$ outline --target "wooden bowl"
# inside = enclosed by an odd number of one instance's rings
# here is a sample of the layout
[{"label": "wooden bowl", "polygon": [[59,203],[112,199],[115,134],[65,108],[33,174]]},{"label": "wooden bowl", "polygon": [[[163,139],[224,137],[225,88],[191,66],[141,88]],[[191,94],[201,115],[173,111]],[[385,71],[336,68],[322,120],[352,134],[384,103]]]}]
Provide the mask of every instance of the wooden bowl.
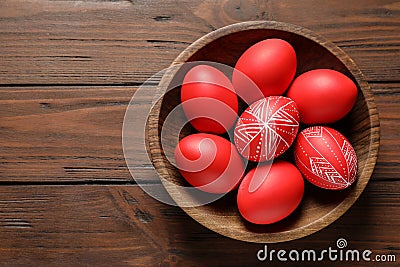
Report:
[{"label": "wooden bowl", "polygon": [[[342,72],[352,79],[358,87],[359,93],[355,106],[348,116],[333,126],[348,137],[354,147],[358,158],[358,179],[355,184],[346,190],[338,191],[331,191],[320,189],[308,183],[306,185],[304,198],[295,212],[285,219],[272,225],[255,225],[244,220],[240,215],[237,208],[235,191],[212,203],[196,207],[186,207],[195,201],[190,195],[183,194],[165,180],[177,185],[187,185],[177,170],[165,157],[165,150],[173,151],[176,144],[172,142],[161,146],[160,137],[160,132],[166,117],[173,108],[180,104],[180,88],[168,92],[154,107],[149,117],[147,128],[147,143],[151,159],[165,186],[167,191],[176,202],[188,215],[209,229],[228,237],[249,242],[268,243],[282,242],[297,239],[311,234],[322,229],[333,222],[346,212],[355,202],[366,186],[372,174],[377,158],[379,143],[379,118],[371,90],[363,75],[352,59],[336,46],[322,37],[304,28],[284,23],[268,21],[252,21],[230,25],[212,32],[197,40],[183,51],[175,60],[172,65],[195,61],[212,61],[234,66],[241,54],[252,45],[267,38],[278,38],[288,41],[294,48],[297,54],[298,64],[296,76],[308,70],[319,68],[329,68]],[[159,85],[159,89],[165,91],[174,79],[182,79],[182,75],[176,76],[177,69],[166,73]],[[175,117],[177,124],[186,120],[182,110]],[[185,127],[181,133],[181,137],[195,132],[191,127]]]}]

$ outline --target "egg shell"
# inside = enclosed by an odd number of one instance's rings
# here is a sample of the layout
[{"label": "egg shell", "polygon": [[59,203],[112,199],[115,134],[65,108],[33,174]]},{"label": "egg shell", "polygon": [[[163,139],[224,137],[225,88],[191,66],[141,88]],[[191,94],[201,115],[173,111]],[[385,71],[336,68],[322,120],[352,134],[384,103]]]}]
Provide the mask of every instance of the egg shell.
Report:
[{"label": "egg shell", "polygon": [[277,157],[284,153],[292,144],[297,134],[299,125],[299,113],[295,102],[286,97],[278,96],[271,96],[257,101],[250,105],[240,116],[235,127],[234,134],[234,138],[235,144],[240,154],[249,160],[257,162],[269,160]]},{"label": "egg shell", "polygon": [[313,184],[319,187],[326,189],[338,190],[346,188],[353,184],[357,176],[357,157],[354,149],[348,140],[339,132],[331,128],[324,126],[314,126],[305,129],[299,133],[294,146],[294,155],[296,164],[306,179]]},{"label": "egg shell", "polygon": [[183,111],[193,127],[198,131],[211,133],[222,134],[231,128],[237,119],[238,107],[238,100],[236,94],[230,81],[222,72],[212,66],[204,65],[197,65],[188,71],[184,78],[181,90],[181,99]]},{"label": "egg shell", "polygon": [[307,124],[327,124],[335,122],[341,119],[347,114],[348,114],[354,105],[357,97],[357,87],[353,81],[345,75],[337,71],[328,69],[316,69],[305,73],[296,78],[287,93],[287,96],[295,101],[298,106],[302,123]]},{"label": "egg shell", "polygon": [[183,177],[193,186],[203,191],[211,193],[226,193],[236,188],[240,182],[244,174],[245,168],[245,164],[232,143],[221,137],[213,134],[201,133],[188,135],[179,142],[175,149],[175,157],[176,165]]},{"label": "egg shell", "polygon": [[[240,214],[248,221],[257,224],[269,224],[274,223],[283,219],[292,213],[300,203],[304,193],[304,181],[300,172],[293,164],[282,160],[277,160],[270,164],[261,164],[249,172],[244,178],[238,189],[237,202]],[[251,188],[256,179],[256,188]]]},{"label": "egg shell", "polygon": [[261,41],[248,48],[240,57],[236,63],[232,78],[232,82],[237,93],[245,102],[249,104],[264,97],[275,95],[281,95],[287,90],[295,75],[297,64],[296,54],[294,48],[286,41],[274,38]]}]

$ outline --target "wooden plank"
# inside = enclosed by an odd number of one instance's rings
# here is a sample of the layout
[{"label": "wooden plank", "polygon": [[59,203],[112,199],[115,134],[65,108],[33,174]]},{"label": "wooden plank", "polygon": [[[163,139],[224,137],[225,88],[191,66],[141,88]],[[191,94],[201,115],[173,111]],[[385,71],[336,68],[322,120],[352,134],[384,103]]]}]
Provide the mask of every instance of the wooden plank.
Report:
[{"label": "wooden plank", "polygon": [[[354,2],[350,5],[343,1],[331,1],[324,3],[317,3],[313,0],[303,1],[297,1],[285,0],[283,1],[270,1],[269,8],[272,19],[278,20],[282,20],[308,28],[326,37],[344,50],[358,65],[369,81],[389,81],[398,80],[396,77],[400,71],[400,65],[398,61],[400,53],[400,40],[399,36],[400,26],[400,4],[395,1],[383,1],[367,0],[360,2]],[[391,60],[382,62],[382,64],[376,63],[387,57],[392,57],[397,63]]]},{"label": "wooden plank", "polygon": [[297,24],[308,28],[324,36],[344,49],[355,61],[370,81],[397,81],[400,68],[399,52],[400,42],[399,36],[400,14],[399,3],[392,0],[375,1],[371,0],[354,1],[350,2],[332,1],[322,4],[315,4],[314,0],[300,1],[227,1],[173,0],[152,2],[140,1],[37,1],[5,0],[0,3],[0,84],[114,84],[141,83],[155,73],[168,66],[175,57],[192,42],[212,30],[240,21],[270,19]]},{"label": "wooden plank", "polygon": [[134,93],[136,89],[128,87],[57,87],[45,88],[41,87],[29,88],[2,88],[0,100],[1,164],[0,173],[1,181],[29,181],[34,182],[59,181],[91,181],[101,179],[109,181],[127,181],[131,179],[126,167],[121,146],[121,138],[122,124],[126,107]]},{"label": "wooden plank", "polygon": [[[98,87],[94,86],[76,87],[58,87],[6,87],[0,89],[0,182],[79,182],[102,181],[128,181],[132,180],[125,163],[121,140],[122,124],[127,105],[138,87]],[[399,108],[400,96],[399,92],[400,84],[379,84],[372,84],[381,121],[381,146],[378,161],[374,175],[374,179],[399,179],[398,152],[400,148],[400,112]],[[150,168],[146,155],[136,151],[136,167]],[[149,100],[152,94],[152,88],[148,87],[148,98],[144,98],[143,103]],[[141,179],[154,180],[144,173]]]},{"label": "wooden plank", "polygon": [[400,140],[400,94],[400,84],[370,84],[375,95],[375,101],[378,109],[380,120],[380,146],[377,163],[374,172],[373,179],[400,179],[399,162]]},{"label": "wooden plank", "polygon": [[[257,262],[256,253],[264,245],[247,243],[226,238],[210,231],[197,223],[189,217],[179,208],[160,203],[145,194],[136,186],[2,186],[0,190],[0,262],[5,266],[29,266],[33,263],[42,266],[88,266],[159,266],[222,266],[247,266],[264,265],[268,262]],[[341,218],[330,226],[311,236],[290,242],[269,245],[267,249],[315,249],[320,251],[329,247],[336,248],[336,239],[341,238],[347,239],[349,248],[358,250],[370,249],[375,254],[398,254],[400,247],[398,228],[400,224],[400,205],[398,201],[400,189],[400,181],[394,182],[374,182],[369,185],[359,201]],[[324,261],[324,265],[334,266],[335,262]]]}]

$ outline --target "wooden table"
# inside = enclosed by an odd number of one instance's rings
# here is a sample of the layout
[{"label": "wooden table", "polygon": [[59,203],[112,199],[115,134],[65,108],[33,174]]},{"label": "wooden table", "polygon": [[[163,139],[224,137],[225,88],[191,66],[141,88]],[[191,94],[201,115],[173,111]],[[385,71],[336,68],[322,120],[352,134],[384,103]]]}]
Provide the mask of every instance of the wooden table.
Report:
[{"label": "wooden table", "polygon": [[[369,249],[375,254],[394,254],[400,260],[400,50],[400,2],[391,0],[333,1],[258,1],[252,0],[210,1],[144,1],[92,0],[86,1],[0,0],[0,255],[0,265],[9,266],[154,266],[253,266],[270,264],[257,261],[256,254],[264,245],[240,242],[213,233],[190,218],[179,208],[160,203],[146,194],[135,184],[125,164],[121,142],[121,131],[124,113],[130,99],[140,85],[153,74],[168,66],[181,51],[196,39],[213,30],[232,23],[249,20],[277,20],[296,24],[310,29],[331,40],[352,57],[366,76],[373,90],[381,121],[381,145],[378,161],[372,178],[361,198],[344,216],[322,231],[296,241],[269,245],[269,249],[326,249],[330,246],[334,247],[338,238],[346,238],[349,248],[362,250]],[[376,263],[360,262],[361,266],[375,266]],[[336,265],[328,260],[323,265]],[[343,266],[356,264],[343,262]]]}]

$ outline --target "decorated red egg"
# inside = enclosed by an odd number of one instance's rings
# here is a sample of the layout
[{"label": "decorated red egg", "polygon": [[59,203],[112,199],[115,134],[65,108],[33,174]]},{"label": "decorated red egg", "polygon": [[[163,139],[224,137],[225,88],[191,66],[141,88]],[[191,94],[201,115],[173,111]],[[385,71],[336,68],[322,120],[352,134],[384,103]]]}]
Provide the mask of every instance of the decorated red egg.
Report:
[{"label": "decorated red egg", "polygon": [[299,113],[295,102],[288,98],[280,96],[271,96],[257,101],[250,105],[241,115],[235,127],[234,136],[235,145],[242,156],[252,161],[258,162],[263,161],[270,160],[283,154],[292,144],[297,134],[299,125]]},{"label": "decorated red egg", "polygon": [[193,127],[198,131],[220,134],[224,133],[233,126],[237,118],[238,106],[238,100],[236,94],[230,81],[222,72],[212,66],[204,65],[198,65],[189,70],[184,78],[181,90],[181,98],[183,111]]},{"label": "decorated red egg", "polygon": [[337,190],[347,188],[356,180],[357,174],[357,157],[354,149],[348,140],[339,132],[331,128],[323,126],[312,126],[300,132],[294,146],[294,152],[296,164],[306,179],[313,184],[321,188]]},{"label": "decorated red egg", "polygon": [[275,95],[282,95],[289,86],[295,76],[297,64],[296,54],[294,48],[286,41],[279,39],[268,39],[259,42],[253,45],[242,54],[236,63],[232,78],[232,82],[236,91],[241,98],[249,104],[263,97]]},{"label": "decorated red egg", "polygon": [[291,163],[281,160],[277,160],[272,164],[261,164],[252,170],[244,177],[242,182],[239,187],[237,198],[237,202],[240,214],[247,220],[256,224],[271,224],[283,219],[293,212],[300,203],[304,193],[304,182],[300,171]]},{"label": "decorated red egg", "polygon": [[211,193],[226,193],[236,188],[241,180],[245,170],[245,166],[243,161],[233,144],[227,140],[217,135],[204,133],[188,135],[179,142],[175,150],[175,157],[176,165],[183,177],[192,185],[203,191]]},{"label": "decorated red egg", "polygon": [[357,96],[357,88],[353,81],[345,75],[337,71],[328,69],[317,69],[305,73],[296,78],[287,93],[287,96],[294,100],[298,106],[302,123],[308,124],[326,124],[335,122],[341,119],[351,110],[355,103]]}]

